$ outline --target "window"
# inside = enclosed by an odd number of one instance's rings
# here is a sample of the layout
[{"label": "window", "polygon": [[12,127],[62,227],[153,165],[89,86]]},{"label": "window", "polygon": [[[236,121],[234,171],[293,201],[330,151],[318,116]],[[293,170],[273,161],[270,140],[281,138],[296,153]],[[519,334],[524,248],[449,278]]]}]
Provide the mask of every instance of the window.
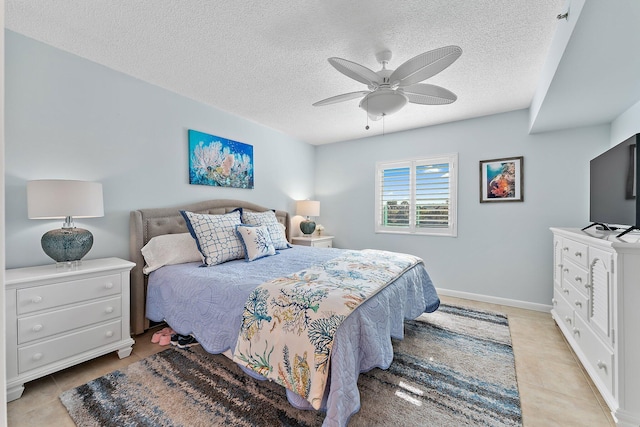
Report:
[{"label": "window", "polygon": [[457,153],[418,159],[393,162],[379,162],[376,166],[375,201],[376,207],[376,232],[453,236],[457,236]]}]

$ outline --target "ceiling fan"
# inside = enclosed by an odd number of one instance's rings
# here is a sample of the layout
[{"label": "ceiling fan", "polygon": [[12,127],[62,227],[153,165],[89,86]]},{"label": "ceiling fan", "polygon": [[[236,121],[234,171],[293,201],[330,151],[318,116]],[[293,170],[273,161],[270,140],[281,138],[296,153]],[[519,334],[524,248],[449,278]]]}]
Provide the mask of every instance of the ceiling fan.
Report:
[{"label": "ceiling fan", "polygon": [[377,53],[376,58],[383,68],[376,72],[362,65],[343,59],[335,57],[328,58],[328,62],[341,73],[359,82],[366,84],[369,90],[346,93],[328,98],[312,104],[314,106],[322,106],[363,97],[358,106],[366,111],[370,119],[378,120],[382,117],[399,111],[407,102],[426,105],[440,105],[449,104],[457,100],[457,96],[452,92],[440,86],[418,83],[442,71],[458,59],[462,53],[462,49],[457,46],[447,46],[423,53],[405,62],[395,70],[385,68],[393,55],[388,50]]}]

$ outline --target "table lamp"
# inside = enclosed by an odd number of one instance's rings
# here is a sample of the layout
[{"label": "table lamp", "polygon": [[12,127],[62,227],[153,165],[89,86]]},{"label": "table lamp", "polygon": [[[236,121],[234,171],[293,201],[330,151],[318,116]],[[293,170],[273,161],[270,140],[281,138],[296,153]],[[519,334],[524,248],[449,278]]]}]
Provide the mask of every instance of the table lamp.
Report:
[{"label": "table lamp", "polygon": [[315,217],[319,216],[320,210],[320,205],[319,201],[304,200],[300,201],[297,201],[296,212],[297,215],[306,216],[306,220],[300,221],[300,228],[303,234],[307,235],[311,235],[315,231],[316,223],[308,218],[311,217]]},{"label": "table lamp", "polygon": [[85,229],[75,227],[73,218],[88,218],[104,216],[102,183],[70,180],[35,180],[27,182],[28,219],[65,219],[62,228],[49,231],[42,236],[41,243],[43,251],[58,263],[64,263],[77,262],[88,253],[93,244],[93,234]]}]

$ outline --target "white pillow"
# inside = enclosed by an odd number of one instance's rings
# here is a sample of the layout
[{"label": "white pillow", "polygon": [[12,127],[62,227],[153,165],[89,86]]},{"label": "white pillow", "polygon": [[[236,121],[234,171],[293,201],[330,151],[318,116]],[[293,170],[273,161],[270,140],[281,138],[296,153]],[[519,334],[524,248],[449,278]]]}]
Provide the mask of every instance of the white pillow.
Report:
[{"label": "white pillow", "polygon": [[257,212],[242,211],[242,223],[257,226],[266,226],[268,230],[275,249],[286,249],[291,247],[286,238],[285,229],[284,225],[279,222],[276,217],[275,212],[271,211]]},{"label": "white pillow", "polygon": [[189,233],[182,233],[178,234],[172,234],[160,235],[152,238],[141,250],[143,256],[146,264],[143,268],[143,273],[147,274],[165,265],[179,264],[198,261],[202,262],[202,256],[198,249],[195,241]]},{"label": "white pillow", "polygon": [[186,211],[180,211],[186,221],[187,226],[191,234],[196,241],[198,249],[202,254],[204,258],[204,264],[207,266],[217,265],[230,260],[240,259],[244,257],[244,249],[241,241],[236,232],[236,226],[241,224],[240,217],[241,213],[239,209],[226,214],[212,215],[195,213]]},{"label": "white pillow", "polygon": [[237,225],[236,228],[237,233],[240,237],[243,243],[245,251],[245,259],[247,262],[256,260],[268,256],[276,254],[276,250],[273,244],[268,230],[266,226]]}]

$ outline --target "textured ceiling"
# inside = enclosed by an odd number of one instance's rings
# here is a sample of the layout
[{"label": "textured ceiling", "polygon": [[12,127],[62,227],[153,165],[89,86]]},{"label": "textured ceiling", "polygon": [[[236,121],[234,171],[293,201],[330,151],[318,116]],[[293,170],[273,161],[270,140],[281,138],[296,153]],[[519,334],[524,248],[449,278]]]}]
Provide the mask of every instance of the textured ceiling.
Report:
[{"label": "textured ceiling", "polygon": [[[564,0],[425,1],[337,0],[274,0],[267,2],[228,0],[209,1],[127,0],[6,0],[6,28],[148,82],[277,130],[310,144],[321,144],[369,136],[403,130],[525,108],[529,107],[558,21],[555,16],[563,11]],[[337,72],[326,60],[334,55],[359,63],[377,71],[376,52],[387,49],[394,53],[388,67],[392,69],[419,53],[447,45],[459,45],[464,53],[452,66],[425,82],[443,86],[459,96],[455,103],[442,106],[424,106],[409,104],[401,111],[378,122],[369,122],[370,130],[365,130],[366,114],[358,108],[358,99],[321,107],[312,107],[313,102],[346,92],[366,90],[365,86]]]}]

